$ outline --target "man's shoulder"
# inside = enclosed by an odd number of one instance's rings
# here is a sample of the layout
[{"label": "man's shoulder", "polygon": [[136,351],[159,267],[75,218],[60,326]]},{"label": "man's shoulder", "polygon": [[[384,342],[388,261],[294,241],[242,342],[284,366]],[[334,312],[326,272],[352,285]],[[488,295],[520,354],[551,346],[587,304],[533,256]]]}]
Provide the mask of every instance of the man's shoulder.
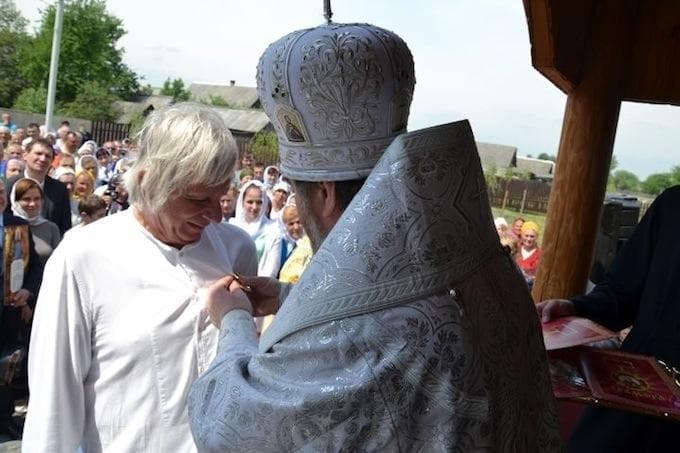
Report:
[{"label": "man's shoulder", "polygon": [[13,176],[12,177],[7,179],[6,184],[8,195],[12,186],[20,179],[25,177],[25,176],[22,172],[21,174]]},{"label": "man's shoulder", "polygon": [[50,176],[46,176],[45,178],[44,185],[45,190],[49,189],[56,190],[61,190],[65,191],[67,190],[66,185],[62,182]]},{"label": "man's shoulder", "polygon": [[4,212],[3,215],[3,223],[5,226],[22,225],[28,225],[28,222],[25,220],[12,214],[13,213]]},{"label": "man's shoulder", "polygon": [[215,234],[219,236],[221,239],[231,241],[241,241],[252,242],[252,240],[246,231],[239,227],[233,224],[225,222],[211,224],[209,227],[213,230]]},{"label": "man's shoulder", "polygon": [[63,239],[63,246],[72,249],[82,249],[89,253],[101,250],[100,243],[102,237],[115,238],[116,241],[123,241],[129,236],[125,226],[131,224],[126,212],[107,216],[87,225],[79,225],[68,230]]}]

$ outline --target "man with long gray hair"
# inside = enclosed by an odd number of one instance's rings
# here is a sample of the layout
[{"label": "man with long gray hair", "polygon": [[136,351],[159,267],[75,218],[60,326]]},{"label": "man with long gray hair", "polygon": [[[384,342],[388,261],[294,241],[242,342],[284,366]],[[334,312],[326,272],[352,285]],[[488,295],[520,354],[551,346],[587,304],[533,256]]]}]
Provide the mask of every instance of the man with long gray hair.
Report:
[{"label": "man with long gray hair", "polygon": [[[220,116],[207,106],[180,104],[150,116],[140,133],[138,158],[126,175],[126,185],[133,207],[75,231],[64,239],[47,264],[32,334],[29,362],[30,400],[22,449],[27,452],[44,451],[74,452],[80,445],[84,451],[196,451],[188,426],[186,401],[191,383],[208,367],[215,354],[217,332],[203,313],[206,286],[228,273],[256,274],[257,266],[255,247],[246,232],[222,222],[219,197],[229,189],[237,158],[236,144]],[[122,237],[115,247],[101,248],[101,238]]]}]

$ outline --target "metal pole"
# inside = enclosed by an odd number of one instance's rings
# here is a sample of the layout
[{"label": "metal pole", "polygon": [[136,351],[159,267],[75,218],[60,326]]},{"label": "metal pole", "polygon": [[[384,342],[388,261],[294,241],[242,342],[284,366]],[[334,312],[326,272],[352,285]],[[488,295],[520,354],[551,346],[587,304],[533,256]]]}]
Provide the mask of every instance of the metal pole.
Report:
[{"label": "metal pole", "polygon": [[64,4],[63,0],[57,0],[53,38],[50,68],[48,84],[48,91],[46,107],[45,122],[46,131],[53,131],[53,116],[56,93],[56,85],[57,79],[61,37],[62,33],[63,15]]},{"label": "metal pole", "polygon": [[333,14],[331,8],[331,0],[324,0],[324,17],[329,25],[331,23],[331,19]]}]

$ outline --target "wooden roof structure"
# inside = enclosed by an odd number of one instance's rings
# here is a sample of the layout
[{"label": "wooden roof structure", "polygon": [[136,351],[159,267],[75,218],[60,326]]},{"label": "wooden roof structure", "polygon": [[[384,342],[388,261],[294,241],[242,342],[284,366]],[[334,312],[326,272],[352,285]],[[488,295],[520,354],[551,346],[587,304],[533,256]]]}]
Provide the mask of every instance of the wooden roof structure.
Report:
[{"label": "wooden roof structure", "polygon": [[606,186],[621,102],[626,101],[680,105],[680,2],[675,0],[523,0],[529,30],[533,66],[568,96],[543,241],[542,263],[533,290],[534,300],[568,297],[584,292],[592,260],[595,239]]},{"label": "wooden roof structure", "polygon": [[219,97],[226,103],[229,108],[236,109],[255,109],[260,108],[260,103],[256,87],[237,86],[233,80],[229,85],[218,85],[210,84],[192,83],[188,88],[194,101],[210,103],[210,96]]},{"label": "wooden roof structure", "polygon": [[483,142],[476,142],[478,152],[483,169],[486,170],[492,167],[495,167],[497,171],[509,168],[515,168],[517,165],[517,147]]}]

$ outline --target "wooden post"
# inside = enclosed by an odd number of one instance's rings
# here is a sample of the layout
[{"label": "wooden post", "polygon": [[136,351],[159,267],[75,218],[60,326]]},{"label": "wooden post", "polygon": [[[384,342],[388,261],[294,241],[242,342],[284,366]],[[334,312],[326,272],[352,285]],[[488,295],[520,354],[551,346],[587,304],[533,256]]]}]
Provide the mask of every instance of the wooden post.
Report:
[{"label": "wooden post", "polygon": [[527,194],[528,189],[525,186],[522,197],[520,209],[520,213],[524,213],[525,204],[526,200]]},{"label": "wooden post", "polygon": [[536,302],[551,298],[563,298],[584,293],[592,262],[594,244],[604,197],[620,108],[622,91],[627,68],[626,61],[632,14],[632,1],[603,0],[596,3],[584,65],[580,82],[568,96],[565,111],[554,180],[549,201],[545,232],[543,236],[541,261],[532,294]]},{"label": "wooden post", "polygon": [[506,208],[508,198],[509,194],[509,184],[507,180],[505,181],[504,194],[502,204],[502,210],[505,210]]}]

